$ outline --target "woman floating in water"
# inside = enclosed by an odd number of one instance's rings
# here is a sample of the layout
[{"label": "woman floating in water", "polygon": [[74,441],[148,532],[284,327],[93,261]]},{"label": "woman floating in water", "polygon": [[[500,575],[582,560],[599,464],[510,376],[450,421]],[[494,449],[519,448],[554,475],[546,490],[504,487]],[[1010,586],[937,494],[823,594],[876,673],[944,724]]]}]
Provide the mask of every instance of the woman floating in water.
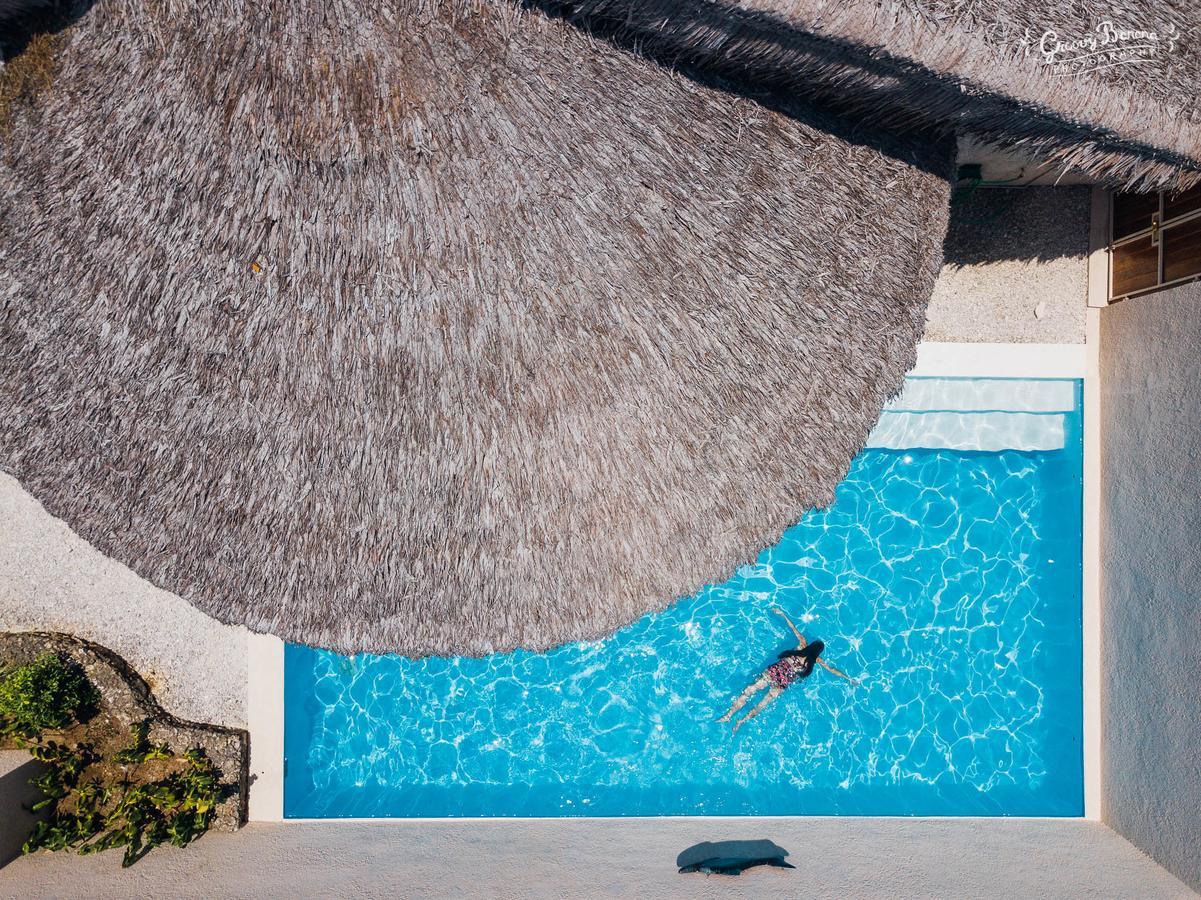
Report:
[{"label": "woman floating in water", "polygon": [[782,609],[774,608],[774,612],[784,618],[798,640],[798,648],[781,653],[778,660],[767,668],[758,680],[748,686],[740,696],[736,698],[728,712],[717,721],[726,723],[746,704],[753,694],[768,687],[767,694],[749,713],[733,726],[734,733],[743,724],[760,713],[791,684],[810,675],[815,663],[821,666],[834,675],[843,678],[857,686],[858,682],[826,663],[821,657],[825,644],[818,639],[809,644]]}]

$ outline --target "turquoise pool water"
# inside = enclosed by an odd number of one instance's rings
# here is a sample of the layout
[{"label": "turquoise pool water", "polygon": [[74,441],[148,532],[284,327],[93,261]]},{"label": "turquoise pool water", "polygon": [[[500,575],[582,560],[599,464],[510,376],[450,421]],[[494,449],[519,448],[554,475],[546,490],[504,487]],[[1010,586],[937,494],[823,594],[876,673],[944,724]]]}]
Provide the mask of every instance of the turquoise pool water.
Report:
[{"label": "turquoise pool water", "polygon": [[[1081,816],[1082,812],[1080,385],[1060,382],[1051,393],[979,380],[955,385],[915,384],[910,408],[886,414],[873,443],[855,460],[830,509],[812,512],[733,578],[639,621],[606,641],[475,659],[351,657],[293,645],[285,653],[285,814],[290,817],[808,814]],[[863,681],[857,689],[819,669],[736,734],[714,721],[746,683],[794,641],[773,606],[783,608],[809,638],[825,640],[829,662]]]}]

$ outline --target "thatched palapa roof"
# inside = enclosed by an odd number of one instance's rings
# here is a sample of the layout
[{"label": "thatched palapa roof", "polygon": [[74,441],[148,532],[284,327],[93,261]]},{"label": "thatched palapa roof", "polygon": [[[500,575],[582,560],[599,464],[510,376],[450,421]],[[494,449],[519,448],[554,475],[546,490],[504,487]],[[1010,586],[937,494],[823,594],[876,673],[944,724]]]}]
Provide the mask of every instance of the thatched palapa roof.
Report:
[{"label": "thatched palapa roof", "polygon": [[54,86],[12,120],[0,174],[0,465],[95,546],[219,618],[314,645],[418,654],[477,653],[596,637],[729,574],[812,506],[824,504],[912,360],[940,257],[947,208],[949,149],[923,136],[894,141],[863,128],[844,136],[838,124],[778,97],[759,101],[684,77],[543,14],[488,1],[472,8],[413,0],[229,3],[204,13],[191,3],[107,0],[65,31]]},{"label": "thatched palapa roof", "polygon": [[[262,3],[108,0],[101,4],[0,0],[0,15],[36,6],[33,32],[67,8],[78,20],[53,38],[38,37],[0,78],[0,464],[97,547],[220,618],[314,645],[411,653],[475,653],[599,636],[729,573],[830,493],[913,358],[945,228],[950,137],[965,133],[1125,187],[1186,187],[1201,178],[1201,5],[1170,0],[1107,3],[922,0],[533,0],[523,9],[502,0],[266,0]],[[1063,76],[1043,65],[1036,45],[1049,29],[1071,43],[1105,20],[1158,32],[1148,59]],[[6,54],[27,43],[0,28]]]}]

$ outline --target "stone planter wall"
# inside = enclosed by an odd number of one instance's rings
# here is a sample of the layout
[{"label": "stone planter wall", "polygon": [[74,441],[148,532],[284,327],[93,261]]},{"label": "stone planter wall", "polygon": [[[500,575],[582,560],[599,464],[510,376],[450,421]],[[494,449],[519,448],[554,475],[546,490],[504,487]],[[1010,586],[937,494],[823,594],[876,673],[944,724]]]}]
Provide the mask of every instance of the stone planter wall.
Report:
[{"label": "stone planter wall", "polygon": [[154,697],[145,681],[116,654],[99,645],[63,634],[26,632],[0,634],[0,663],[7,665],[28,663],[47,652],[63,653],[80,665],[100,693],[101,705],[131,724],[146,719],[150,720],[149,737],[153,743],[165,743],[177,754],[195,746],[203,750],[221,773],[222,781],[232,787],[231,795],[218,805],[211,828],[218,830],[234,831],[246,821],[248,777],[249,737],[245,730],[184,721],[163,710]]}]

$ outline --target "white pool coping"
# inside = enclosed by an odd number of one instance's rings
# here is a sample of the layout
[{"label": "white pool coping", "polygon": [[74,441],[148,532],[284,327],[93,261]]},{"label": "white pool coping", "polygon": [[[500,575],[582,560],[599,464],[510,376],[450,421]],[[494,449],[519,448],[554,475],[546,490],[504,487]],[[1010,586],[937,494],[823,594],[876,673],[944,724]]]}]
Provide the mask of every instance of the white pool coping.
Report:
[{"label": "white pool coping", "polygon": [[[1088,344],[1004,344],[921,342],[911,377],[933,377],[1049,379],[1071,378],[1084,380],[1083,673],[1083,703],[1084,815],[1073,820],[1100,820],[1100,710],[1099,471],[1098,310],[1089,309],[1087,327]],[[247,706],[251,748],[249,800],[249,820],[257,822],[320,823],[448,821],[444,819],[396,818],[334,818],[322,819],[284,818],[284,642],[270,635],[251,635],[248,640],[248,681]],[[453,821],[534,820],[563,817],[456,817]],[[1062,821],[1043,817],[1004,817],[1009,820]],[[660,818],[729,819],[727,815]],[[994,820],[998,817],[957,816],[947,818]],[[628,818],[578,817],[613,822]]]},{"label": "white pool coping", "polygon": [[247,723],[250,741],[248,820],[258,822],[284,821],[284,642],[277,637],[251,633],[247,642]]},{"label": "white pool coping", "polygon": [[1083,686],[1083,724],[1084,818],[1100,821],[1102,809],[1102,790],[1101,759],[1102,751],[1101,608],[1101,469],[1100,334],[1100,309],[1091,305],[1086,311],[1086,362],[1083,378],[1083,448],[1082,611]]},{"label": "white pool coping", "polygon": [[1059,378],[1085,378],[1088,368],[1088,350],[1086,344],[1023,344],[922,342],[918,345],[916,366],[907,376],[914,377]]}]

